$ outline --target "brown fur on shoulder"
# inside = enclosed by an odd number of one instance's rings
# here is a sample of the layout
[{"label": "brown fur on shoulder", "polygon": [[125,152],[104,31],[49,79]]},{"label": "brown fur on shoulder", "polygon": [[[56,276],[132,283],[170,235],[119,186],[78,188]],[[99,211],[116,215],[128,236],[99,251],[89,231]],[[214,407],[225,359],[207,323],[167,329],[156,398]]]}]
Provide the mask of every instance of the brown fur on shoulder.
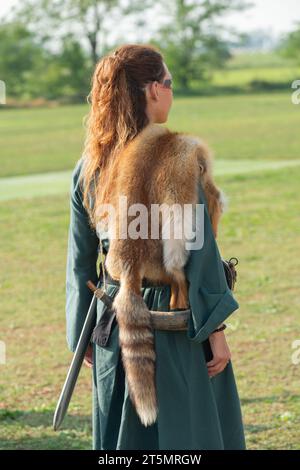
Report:
[{"label": "brown fur on shoulder", "polygon": [[[106,186],[106,202],[112,204],[116,211],[114,222],[105,219],[110,241],[109,251],[106,257],[105,266],[112,277],[120,281],[120,287],[113,304],[119,327],[119,339],[130,397],[142,422],[145,426],[153,424],[157,418],[158,408],[155,384],[155,358],[154,337],[149,310],[141,295],[142,278],[171,285],[170,308],[188,308],[188,290],[184,273],[184,267],[190,253],[185,247],[186,238],[178,239],[172,236],[168,239],[163,239],[164,228],[160,219],[159,238],[151,238],[151,205],[155,204],[167,206],[189,204],[195,205],[198,200],[197,186],[200,179],[207,200],[209,214],[215,236],[217,236],[217,226],[224,207],[223,193],[215,185],[212,174],[213,162],[213,155],[207,144],[197,137],[190,135],[172,131],[157,124],[149,124],[124,148],[113,163]],[[129,215],[119,208],[119,195],[127,196],[127,208],[136,203],[143,204],[148,210],[147,238],[120,238],[117,234],[122,223],[129,225],[137,215]],[[172,214],[168,212],[166,221],[176,223]],[[193,221],[187,218],[187,226],[191,225]]]}]

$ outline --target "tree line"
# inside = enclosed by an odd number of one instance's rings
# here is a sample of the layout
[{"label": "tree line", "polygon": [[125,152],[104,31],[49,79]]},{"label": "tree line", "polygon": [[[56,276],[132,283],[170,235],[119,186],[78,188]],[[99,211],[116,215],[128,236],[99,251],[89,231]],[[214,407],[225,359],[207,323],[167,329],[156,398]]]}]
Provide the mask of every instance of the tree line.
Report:
[{"label": "tree line", "polygon": [[[242,35],[235,31],[228,31],[222,23],[223,15],[231,11],[244,11],[252,5],[244,0],[150,0],[139,1],[111,0],[23,0],[0,22],[0,79],[6,83],[7,95],[18,98],[31,99],[42,97],[48,100],[57,99],[83,102],[89,91],[92,72],[96,62],[105,54],[121,43],[133,42],[154,44],[159,48],[175,78],[174,88],[185,92],[190,89],[192,80],[208,82],[214,69],[223,67],[231,56],[230,49],[233,40],[240,40]],[[299,44],[300,32],[292,34],[285,48],[287,54],[299,53]],[[127,41],[126,27],[128,32],[136,32],[136,41]],[[116,37],[108,43],[108,39],[117,33]],[[117,34],[123,28],[124,33]]]}]

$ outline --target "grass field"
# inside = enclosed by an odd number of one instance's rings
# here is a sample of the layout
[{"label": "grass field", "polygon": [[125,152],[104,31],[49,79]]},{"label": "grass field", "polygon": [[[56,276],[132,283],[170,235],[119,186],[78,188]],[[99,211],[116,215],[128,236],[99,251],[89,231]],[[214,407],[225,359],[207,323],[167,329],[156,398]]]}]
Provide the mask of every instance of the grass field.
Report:
[{"label": "grass field", "polygon": [[[174,95],[173,105],[170,112],[168,125],[171,129],[194,133],[206,139],[214,149],[216,158],[236,160],[278,160],[299,158],[299,141],[296,129],[299,129],[299,106],[292,104],[290,91],[283,93],[273,93],[269,95],[258,94],[237,96],[178,98]],[[0,110],[0,138],[1,158],[0,177],[38,173],[71,169],[81,154],[84,134],[83,119],[89,109],[84,105],[53,108]]]},{"label": "grass field", "polygon": [[224,69],[215,71],[212,82],[214,86],[219,86],[244,87],[245,91],[250,86],[252,81],[260,81],[271,86],[275,84],[285,84],[290,83],[299,77],[300,68],[295,62],[290,59],[284,58],[275,53],[268,52],[262,53],[260,52],[244,53],[234,55],[226,64]]},{"label": "grass field", "polygon": [[[291,105],[290,94],[276,94],[239,97],[177,99],[170,116],[169,127],[196,133],[209,141],[216,152],[216,181],[230,195],[229,210],[224,216],[218,237],[220,250],[224,258],[235,256],[239,259],[236,295],[240,308],[228,322],[227,335],[241,401],[248,449],[300,449],[300,415],[299,366],[292,363],[293,341],[300,338],[299,310],[300,306],[299,283],[300,261],[299,215],[300,201],[299,190],[300,166],[270,168],[262,165],[300,159],[299,135],[300,107]],[[0,340],[6,340],[7,364],[0,366],[0,449],[91,449],[91,372],[86,367],[82,370],[66,421],[58,433],[51,431],[53,412],[72,354],[67,349],[65,338],[65,268],[69,214],[69,199],[66,193],[59,191],[55,194],[15,199],[11,188],[11,198],[0,203],[0,215],[3,228],[0,233],[1,254],[0,307]],[[82,142],[81,121],[85,107],[76,106],[53,109],[6,111],[0,114],[1,128],[5,127],[5,137],[1,136],[1,176],[13,176],[71,169],[79,156]],[[234,168],[233,159],[240,167],[252,160],[262,166],[259,171],[232,173],[226,169]]]}]

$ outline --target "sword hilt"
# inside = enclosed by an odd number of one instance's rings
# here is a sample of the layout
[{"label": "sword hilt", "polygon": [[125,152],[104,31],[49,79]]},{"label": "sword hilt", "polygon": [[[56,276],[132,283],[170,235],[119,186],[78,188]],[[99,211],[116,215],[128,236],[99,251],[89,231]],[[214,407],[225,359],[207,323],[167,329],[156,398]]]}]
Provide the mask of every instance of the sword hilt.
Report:
[{"label": "sword hilt", "polygon": [[113,302],[113,300],[102,288],[98,287],[96,287],[94,283],[90,280],[89,279],[86,283],[88,287],[92,290],[96,297],[102,300],[102,301],[107,307],[111,307]]}]

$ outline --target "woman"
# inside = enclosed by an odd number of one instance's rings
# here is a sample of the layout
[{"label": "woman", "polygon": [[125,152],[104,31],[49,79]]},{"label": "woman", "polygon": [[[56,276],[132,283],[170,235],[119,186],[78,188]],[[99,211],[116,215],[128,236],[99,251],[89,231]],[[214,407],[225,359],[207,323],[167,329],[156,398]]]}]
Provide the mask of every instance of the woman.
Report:
[{"label": "woman", "polygon": [[[189,300],[193,316],[187,332],[155,330],[155,345],[157,358],[156,381],[159,410],[158,420],[150,426],[143,426],[137,415],[129,396],[120,354],[118,338],[118,325],[114,323],[107,347],[91,343],[85,357],[85,364],[93,370],[93,450],[159,449],[246,449],[240,403],[232,366],[230,353],[224,331],[214,331],[239,306],[227,284],[220,255],[205,206],[204,243],[202,249],[194,250],[185,268],[186,277],[189,283]],[[74,169],[71,190],[71,207],[67,262],[66,298],[67,340],[71,352],[75,350],[92,295],[86,285],[87,279],[97,283],[97,268],[99,240],[95,225],[97,206],[101,191],[105,191],[105,184],[111,163],[118,152],[148,124],[166,122],[173,98],[172,89],[172,76],[159,51],[152,46],[124,45],[98,62],[93,76],[91,95],[91,109],[89,114],[84,154]],[[146,286],[142,290],[143,297],[150,310],[167,310],[170,298],[170,285]],[[114,298],[119,287],[109,282],[106,286],[108,295]],[[97,322],[103,313],[103,303],[98,299],[97,308]],[[105,253],[109,250],[109,240],[101,234]],[[204,192],[200,189],[200,202],[206,203]],[[211,286],[210,292],[202,284]]]}]

